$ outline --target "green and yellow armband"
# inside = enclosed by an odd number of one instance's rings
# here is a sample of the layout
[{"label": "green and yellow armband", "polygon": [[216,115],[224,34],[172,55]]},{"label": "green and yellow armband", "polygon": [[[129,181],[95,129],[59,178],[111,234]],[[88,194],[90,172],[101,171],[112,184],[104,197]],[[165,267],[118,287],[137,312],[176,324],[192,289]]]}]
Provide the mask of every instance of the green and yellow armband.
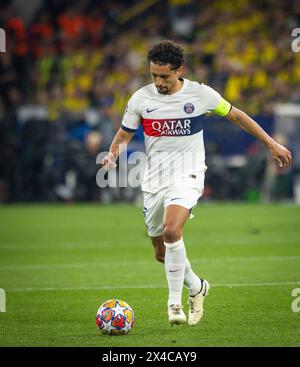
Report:
[{"label": "green and yellow armband", "polygon": [[213,112],[220,116],[225,116],[229,113],[231,108],[231,104],[224,99],[222,97],[222,99],[218,106],[213,110],[211,111]]}]

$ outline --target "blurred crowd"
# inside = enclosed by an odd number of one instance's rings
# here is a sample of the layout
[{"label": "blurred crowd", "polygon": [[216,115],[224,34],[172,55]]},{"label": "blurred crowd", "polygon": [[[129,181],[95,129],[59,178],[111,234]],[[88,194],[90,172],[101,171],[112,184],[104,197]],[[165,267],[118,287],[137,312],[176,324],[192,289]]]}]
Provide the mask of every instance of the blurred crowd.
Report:
[{"label": "blurred crowd", "polygon": [[[300,53],[291,52],[291,30],[300,26],[300,0],[265,0],[257,1],[209,0],[193,1],[189,0],[137,1],[50,0],[42,1],[26,21],[14,1],[2,0],[0,7],[0,23],[6,34],[6,52],[0,54],[0,201],[29,200],[97,200],[106,194],[97,188],[95,180],[97,169],[95,158],[98,152],[108,149],[112,138],[119,126],[125,106],[131,94],[141,86],[150,82],[146,55],[150,45],[164,37],[182,43],[187,56],[184,76],[210,85],[217,90],[230,102],[253,116],[272,116],[276,102],[291,102],[300,103]],[[132,144],[132,150],[142,147],[142,135],[139,131]],[[118,200],[120,193],[113,192],[107,195],[108,200]],[[243,182],[239,182],[240,190],[233,198],[245,195],[243,191]],[[263,179],[263,168],[259,167],[260,186]],[[224,193],[223,198],[232,198],[230,193]],[[240,175],[240,180],[248,180]]]}]

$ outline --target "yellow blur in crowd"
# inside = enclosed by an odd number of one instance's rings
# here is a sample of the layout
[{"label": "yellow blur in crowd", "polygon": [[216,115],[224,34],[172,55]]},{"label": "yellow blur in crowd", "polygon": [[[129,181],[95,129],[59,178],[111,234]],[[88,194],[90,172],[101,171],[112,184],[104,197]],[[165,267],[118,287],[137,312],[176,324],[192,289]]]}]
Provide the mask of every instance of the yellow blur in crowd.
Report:
[{"label": "yellow blur in crowd", "polygon": [[[262,112],[266,103],[271,103],[281,89],[284,94],[286,87],[299,87],[300,77],[300,54],[292,53],[287,44],[281,46],[275,45],[265,21],[265,13],[252,6],[248,11],[248,1],[238,1],[214,1],[211,10],[215,13],[216,20],[220,18],[220,22],[216,21],[209,25],[201,26],[201,19],[196,20],[195,33],[200,35],[191,43],[183,41],[183,45],[188,51],[193,52],[193,42],[202,42],[202,55],[210,54],[214,56],[213,62],[208,71],[209,76],[222,71],[225,66],[227,76],[220,92],[230,103],[237,103],[251,113],[258,114]],[[51,119],[55,120],[61,111],[79,112],[88,108],[90,103],[89,94],[94,87],[101,90],[101,83],[106,92],[111,95],[114,110],[121,116],[131,94],[144,83],[151,82],[147,71],[146,54],[149,46],[155,39],[151,38],[145,39],[144,35],[131,30],[130,32],[122,34],[118,44],[114,45],[117,61],[102,78],[97,84],[94,79],[95,74],[102,66],[106,59],[108,47],[93,48],[85,47],[81,50],[72,50],[65,55],[59,57],[59,70],[57,81],[62,87],[62,98],[49,100],[49,107]],[[40,58],[37,63],[38,89],[43,92],[51,76],[49,71],[54,61],[55,55],[51,54]],[[194,71],[198,66],[199,61],[195,60],[187,69],[184,76],[188,78],[195,75]],[[176,6],[189,3],[189,0],[169,0],[169,6]],[[118,50],[118,45],[126,51],[123,55]],[[218,55],[222,60],[222,65],[218,65]],[[199,80],[200,83],[208,80]]]}]

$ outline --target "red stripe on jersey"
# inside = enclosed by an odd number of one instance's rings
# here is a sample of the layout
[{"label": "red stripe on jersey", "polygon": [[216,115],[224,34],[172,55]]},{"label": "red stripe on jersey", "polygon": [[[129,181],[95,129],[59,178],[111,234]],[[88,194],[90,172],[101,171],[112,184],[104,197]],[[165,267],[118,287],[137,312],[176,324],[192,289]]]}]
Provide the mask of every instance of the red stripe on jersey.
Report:
[{"label": "red stripe on jersey", "polygon": [[153,127],[153,122],[157,122],[161,123],[162,119],[146,119],[142,118],[141,122],[143,127],[143,129],[146,135],[156,137],[161,136],[161,132],[157,130],[154,129],[155,128],[157,124],[154,124],[154,128]]},{"label": "red stripe on jersey", "polygon": [[188,118],[162,119],[146,119],[142,117],[141,122],[144,132],[148,136],[156,137],[165,136],[185,136],[194,134],[198,132],[203,128],[201,123],[205,115],[199,115],[201,116],[196,116]]}]

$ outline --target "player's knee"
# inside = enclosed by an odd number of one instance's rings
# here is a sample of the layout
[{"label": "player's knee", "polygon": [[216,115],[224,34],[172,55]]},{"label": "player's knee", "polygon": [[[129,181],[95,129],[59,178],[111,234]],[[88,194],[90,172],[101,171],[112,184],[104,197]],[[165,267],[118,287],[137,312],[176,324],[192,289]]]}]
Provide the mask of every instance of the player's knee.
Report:
[{"label": "player's knee", "polygon": [[164,241],[168,243],[172,243],[179,240],[181,237],[181,229],[178,228],[178,227],[171,225],[166,225],[164,226],[163,235]]}]

